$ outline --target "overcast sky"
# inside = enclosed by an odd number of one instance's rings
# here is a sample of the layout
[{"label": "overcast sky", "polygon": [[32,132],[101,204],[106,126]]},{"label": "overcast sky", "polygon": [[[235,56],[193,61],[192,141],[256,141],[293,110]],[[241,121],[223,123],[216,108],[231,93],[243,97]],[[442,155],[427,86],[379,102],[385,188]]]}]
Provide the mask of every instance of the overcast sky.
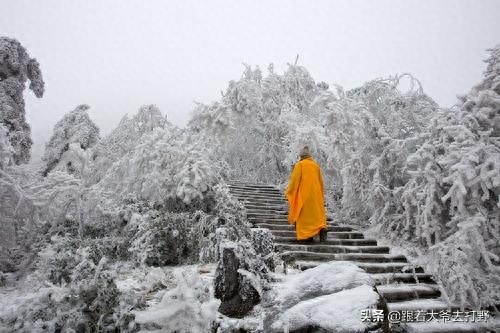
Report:
[{"label": "overcast sky", "polygon": [[456,103],[456,94],[465,93],[480,80],[485,67],[486,49],[500,43],[500,1],[471,0],[365,1],[235,1],[126,1],[38,1],[0,0],[0,34],[18,39],[40,63],[46,85],[46,91],[43,99],[36,99],[30,91],[25,93],[26,107],[34,138],[38,142],[49,137],[55,123],[67,112],[83,102],[91,106],[91,116],[105,135],[114,127],[125,113],[133,114],[141,104],[157,104],[173,123],[184,127],[196,101],[207,103],[219,99],[229,80],[239,78],[244,68],[242,62],[265,69],[271,61],[280,72],[300,54],[299,63],[307,68],[315,80],[339,84],[347,88],[356,87],[373,78],[409,72],[421,80],[425,92],[445,107]]}]

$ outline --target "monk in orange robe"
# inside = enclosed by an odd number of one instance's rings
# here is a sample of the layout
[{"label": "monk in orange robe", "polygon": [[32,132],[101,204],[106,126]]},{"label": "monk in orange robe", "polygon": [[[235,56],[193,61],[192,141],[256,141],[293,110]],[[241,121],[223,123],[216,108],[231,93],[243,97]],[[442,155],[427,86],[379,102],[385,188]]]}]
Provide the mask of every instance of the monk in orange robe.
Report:
[{"label": "monk in orange robe", "polygon": [[289,204],[289,211],[288,220],[290,224],[295,225],[296,235],[297,240],[313,241],[313,237],[320,234],[320,241],[325,241],[327,228],[326,219],[326,214],[324,204],[324,190],[322,174],[319,166],[312,158],[308,147],[306,146],[300,151],[300,161],[295,164],[285,194]]}]

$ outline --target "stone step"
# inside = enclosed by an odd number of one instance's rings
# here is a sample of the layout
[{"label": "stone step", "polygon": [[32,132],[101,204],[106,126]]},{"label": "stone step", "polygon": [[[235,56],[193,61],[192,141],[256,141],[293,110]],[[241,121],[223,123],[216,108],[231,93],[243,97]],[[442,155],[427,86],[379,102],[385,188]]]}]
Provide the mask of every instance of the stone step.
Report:
[{"label": "stone step", "polygon": [[285,201],[281,199],[258,198],[244,198],[235,196],[235,198],[245,204],[264,205],[281,205],[286,204],[286,201]]},{"label": "stone step", "polygon": [[284,202],[286,202],[284,197],[282,195],[276,194],[272,194],[250,193],[245,193],[231,192],[231,196],[232,195],[237,198],[242,199],[253,199],[274,200],[280,200]]},{"label": "stone step", "polygon": [[247,214],[247,216],[250,215],[276,215],[276,214],[280,216],[283,215],[287,216],[288,214],[288,210],[282,209],[275,209],[277,210],[271,209],[249,209],[249,208],[245,206]]},{"label": "stone step", "polygon": [[[363,239],[364,237],[362,233],[358,232],[348,231],[350,232],[333,232],[328,234],[328,239]],[[296,232],[292,230],[271,230],[271,232],[274,236],[281,237],[296,237]]]},{"label": "stone step", "polygon": [[271,204],[276,205],[287,205],[288,203],[287,201],[282,198],[278,197],[268,197],[248,196],[244,196],[234,195],[234,197],[241,201],[244,201],[246,205],[247,204],[261,205],[261,206],[266,204],[269,205]]},{"label": "stone step", "polygon": [[[414,268],[416,273],[424,273],[423,269],[419,266],[412,267],[412,265],[407,263],[391,263],[393,262],[385,263],[375,263],[355,262],[351,262],[354,264],[365,270],[368,273],[391,273],[412,272]],[[304,270],[315,267],[324,262],[321,261],[312,261],[298,260],[294,263],[299,269]]]},{"label": "stone step", "polygon": [[415,300],[410,300],[395,302],[387,302],[388,311],[415,311],[422,310],[427,311],[432,310],[436,311],[447,310],[455,310],[461,307],[452,306],[448,304],[441,299],[413,299]]},{"label": "stone step", "polygon": [[273,217],[267,218],[263,218],[252,216],[249,217],[249,220],[252,220],[256,222],[267,223],[288,223],[288,217],[287,215],[285,216]]},{"label": "stone step", "polygon": [[244,205],[247,210],[257,209],[262,210],[275,211],[273,210],[288,211],[288,206],[285,201],[283,204],[275,204],[271,205],[267,204],[260,204],[258,205],[249,203]]},{"label": "stone step", "polygon": [[[370,253],[389,254],[389,247],[385,246],[357,246],[335,245],[324,245],[324,243],[302,244],[278,243],[275,242],[275,249],[279,251],[307,251],[311,252],[332,253]],[[389,281],[385,276],[385,281]]]},{"label": "stone step", "polygon": [[297,251],[285,251],[280,254],[281,257],[288,260],[317,260],[330,261],[334,260],[339,261],[353,261],[367,263],[393,263],[395,262],[408,264],[405,256],[400,255],[364,253],[335,253],[319,252]]},{"label": "stone step", "polygon": [[[306,245],[316,244],[329,245],[335,245],[358,246],[377,246],[377,241],[373,239],[327,239],[326,241],[321,243],[317,242]],[[287,236],[288,237],[278,236],[274,236],[274,241],[277,243],[303,244],[297,240],[294,233],[293,237]]]},{"label": "stone step", "polygon": [[283,194],[278,191],[250,191],[234,190],[233,188],[230,192],[231,194],[243,197],[247,196],[252,197],[252,196],[263,197],[274,197],[284,199],[285,197]]},{"label": "stone step", "polygon": [[256,184],[236,183],[228,183],[228,187],[230,188],[234,188],[253,189],[260,189],[269,190],[267,189],[276,190],[280,190],[274,186],[261,184]]},{"label": "stone step", "polygon": [[[250,222],[254,223],[259,223],[280,224],[289,224],[288,220],[288,216],[284,216],[268,218],[260,219],[262,218],[257,218],[253,216],[251,216],[248,218]],[[330,221],[327,220],[327,225],[331,226],[347,228],[346,229],[346,231],[359,231],[354,229],[351,226],[347,225],[334,223]]]},{"label": "stone step", "polygon": [[228,186],[230,191],[249,192],[260,192],[283,193],[281,190],[275,187],[257,187],[253,186],[233,185],[235,186],[232,185]]},{"label": "stone step", "polygon": [[423,274],[399,273],[391,273],[387,274],[372,274],[371,276],[374,280],[377,285],[397,283],[436,283],[432,275],[427,274],[423,273]]},{"label": "stone step", "polygon": [[289,224],[287,215],[277,216],[279,217],[273,217],[263,218],[252,216],[254,215],[249,216],[247,215],[248,220],[253,223],[255,224],[259,223],[270,224],[281,224],[286,225],[284,224]]},{"label": "stone step", "polygon": [[248,213],[247,211],[247,218],[249,218],[249,220],[257,220],[276,219],[287,219],[289,214],[285,213],[265,214],[255,213]]},{"label": "stone step", "polygon": [[277,187],[273,185],[259,184],[239,183],[228,183],[228,187],[235,187],[249,189],[274,189],[279,190],[278,187]]},{"label": "stone step", "polygon": [[236,191],[230,191],[231,194],[235,196],[240,198],[244,198],[271,199],[277,199],[285,201],[285,196],[279,193],[261,193],[257,192],[253,193]]},{"label": "stone step", "polygon": [[[265,228],[272,230],[291,230],[292,226],[288,223],[283,223],[282,221],[278,221],[276,222],[270,222],[266,223],[260,222],[255,222],[254,224],[258,226],[258,227]],[[328,232],[348,232],[352,231],[352,227],[338,226],[330,226],[332,225],[328,226]]]},{"label": "stone step", "polygon": [[415,299],[436,298],[441,295],[439,288],[436,284],[421,284],[395,284],[383,285],[377,286],[377,290],[379,294],[385,298],[388,302],[411,300]]}]

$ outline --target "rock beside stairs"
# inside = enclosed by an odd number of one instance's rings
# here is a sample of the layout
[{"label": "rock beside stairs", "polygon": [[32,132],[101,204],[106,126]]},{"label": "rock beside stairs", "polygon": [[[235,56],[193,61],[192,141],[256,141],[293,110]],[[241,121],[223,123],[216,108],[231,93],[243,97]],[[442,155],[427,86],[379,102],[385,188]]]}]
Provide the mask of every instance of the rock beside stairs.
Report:
[{"label": "rock beside stairs", "polygon": [[218,311],[227,316],[240,318],[249,312],[254,306],[260,302],[260,294],[246,277],[241,273],[241,269],[245,269],[244,263],[238,253],[238,249],[231,247],[226,247],[222,249],[221,260],[218,265],[216,271],[214,296],[222,301]]},{"label": "rock beside stairs", "polygon": [[[369,273],[375,284],[375,289],[383,300],[378,308],[386,313],[392,312],[407,313],[420,311],[425,314],[434,311],[451,311],[459,309],[458,305],[449,304],[445,301],[442,292],[431,275],[425,273],[423,268],[410,263],[404,255],[392,255],[388,246],[379,246],[376,239],[366,239],[363,233],[348,225],[342,225],[329,221],[327,242],[306,243],[296,241],[294,232],[287,221],[287,212],[288,206],[283,195],[277,188],[267,185],[229,182],[230,193],[245,205],[248,220],[256,227],[268,229],[274,237],[274,248],[279,254],[287,265],[303,270],[318,266],[320,263],[333,260],[351,262]],[[465,322],[456,323],[450,322],[446,323],[432,322],[409,322],[406,327],[416,332],[485,332],[484,324]]]}]

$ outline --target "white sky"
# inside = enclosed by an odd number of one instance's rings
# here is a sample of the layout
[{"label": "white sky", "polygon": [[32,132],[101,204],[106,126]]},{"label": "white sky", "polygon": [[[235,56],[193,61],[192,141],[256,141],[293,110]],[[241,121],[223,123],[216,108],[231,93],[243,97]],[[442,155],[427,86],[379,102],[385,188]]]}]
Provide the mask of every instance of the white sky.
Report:
[{"label": "white sky", "polygon": [[264,71],[272,61],[279,73],[300,54],[299,63],[308,69],[316,81],[324,81],[352,88],[374,78],[410,71],[423,83],[424,91],[444,107],[454,105],[457,94],[465,93],[481,79],[488,48],[500,43],[500,1],[473,0],[363,1],[235,1],[109,1],[36,1],[0,0],[0,34],[18,39],[40,63],[46,85],[46,91],[43,99],[36,99],[30,91],[25,93],[26,107],[34,138],[39,144],[50,136],[54,125],[66,113],[83,102],[91,106],[91,116],[105,135],[114,127],[125,113],[133,114],[141,104],[157,104],[173,123],[184,126],[194,105],[193,101],[210,102],[219,99],[229,80],[239,78],[244,68],[242,64],[259,65]]}]

